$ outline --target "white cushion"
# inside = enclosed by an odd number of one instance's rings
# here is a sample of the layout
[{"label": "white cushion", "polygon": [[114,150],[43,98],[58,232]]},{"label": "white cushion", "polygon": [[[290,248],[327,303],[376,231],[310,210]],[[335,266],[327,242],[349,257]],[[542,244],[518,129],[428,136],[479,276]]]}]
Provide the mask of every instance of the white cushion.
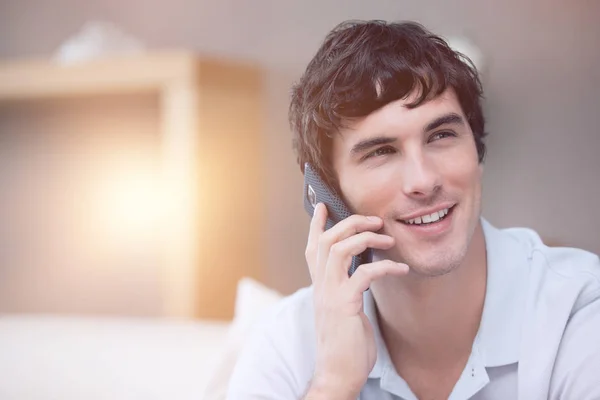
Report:
[{"label": "white cushion", "polygon": [[193,322],[179,322],[163,320],[42,316],[1,316],[0,324],[0,400],[27,400],[58,399],[64,400],[177,399],[199,399],[213,370],[221,355],[229,327],[228,323],[207,321]]},{"label": "white cushion", "polygon": [[271,289],[252,279],[248,278],[243,278],[238,285],[235,307],[234,319],[227,339],[221,359],[217,364],[214,371],[208,381],[207,387],[202,400],[222,400],[226,399],[228,382],[232,373],[239,354],[250,332],[260,318],[271,307],[278,303],[283,296],[276,291]]}]

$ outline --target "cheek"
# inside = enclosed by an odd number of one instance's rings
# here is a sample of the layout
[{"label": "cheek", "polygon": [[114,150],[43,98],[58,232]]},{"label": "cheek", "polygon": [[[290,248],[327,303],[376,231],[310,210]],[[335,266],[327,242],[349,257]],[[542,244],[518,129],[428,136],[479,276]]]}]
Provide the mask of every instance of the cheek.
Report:
[{"label": "cheek", "polygon": [[394,176],[392,168],[387,171],[384,168],[380,168],[374,173],[355,175],[353,180],[342,185],[342,190],[345,196],[346,201],[354,213],[362,215],[371,215],[382,216],[382,214],[398,195],[400,188],[393,183],[397,181],[397,177]]},{"label": "cheek", "polygon": [[475,188],[479,186],[482,175],[482,166],[478,161],[476,150],[474,144],[466,148],[463,146],[448,154],[444,157],[438,158],[437,170],[442,174],[444,186],[455,188],[459,188],[463,190],[467,190],[471,187]]},{"label": "cheek", "polygon": [[472,186],[477,186],[480,180],[481,174],[478,165],[471,162],[463,162],[452,165],[452,167],[444,170],[444,182],[446,186],[455,187],[463,189],[467,189]]}]

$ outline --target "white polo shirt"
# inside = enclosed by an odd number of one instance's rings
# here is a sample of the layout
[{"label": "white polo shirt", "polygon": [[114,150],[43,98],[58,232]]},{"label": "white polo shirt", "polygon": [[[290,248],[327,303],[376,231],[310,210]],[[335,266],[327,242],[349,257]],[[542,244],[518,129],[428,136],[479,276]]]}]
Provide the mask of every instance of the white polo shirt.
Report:
[{"label": "white polo shirt", "polygon": [[[482,218],[488,261],[487,289],[481,322],[468,363],[448,399],[506,400],[511,399],[536,400],[600,400],[600,261],[598,256],[578,249],[546,247],[534,231],[522,228],[498,230]],[[228,400],[299,400],[306,393],[315,366],[315,333],[312,288],[304,288],[283,300],[263,322],[244,348],[230,380]],[[360,395],[360,400],[417,400],[406,382],[397,374],[378,329],[374,301],[368,290],[365,294],[365,312],[374,327],[378,351],[377,360]]]}]

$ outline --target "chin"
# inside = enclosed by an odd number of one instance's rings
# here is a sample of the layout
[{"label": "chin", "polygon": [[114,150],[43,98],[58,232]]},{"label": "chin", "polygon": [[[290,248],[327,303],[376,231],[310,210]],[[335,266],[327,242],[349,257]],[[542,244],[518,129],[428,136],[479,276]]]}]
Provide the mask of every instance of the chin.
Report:
[{"label": "chin", "polygon": [[452,272],[460,266],[460,262],[453,260],[437,260],[433,261],[416,261],[411,264],[407,262],[410,268],[410,270],[413,274],[425,277],[436,277],[446,275]]},{"label": "chin", "polygon": [[423,249],[417,253],[413,250],[403,257],[394,257],[409,266],[410,272],[417,276],[428,277],[433,277],[442,276],[451,273],[461,265],[467,253],[467,246],[456,244],[453,246],[445,246],[443,250],[436,248]]}]

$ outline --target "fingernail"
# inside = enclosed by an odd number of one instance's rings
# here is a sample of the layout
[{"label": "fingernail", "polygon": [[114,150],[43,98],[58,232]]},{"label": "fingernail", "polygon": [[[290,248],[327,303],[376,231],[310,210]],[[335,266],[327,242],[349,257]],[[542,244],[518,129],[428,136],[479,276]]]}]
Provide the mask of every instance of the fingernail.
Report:
[{"label": "fingernail", "polygon": [[378,222],[381,220],[379,217],[375,216],[367,216],[367,219],[371,221]]},{"label": "fingernail", "polygon": [[313,218],[316,214],[317,210],[321,203],[317,203],[314,208],[313,211]]}]

